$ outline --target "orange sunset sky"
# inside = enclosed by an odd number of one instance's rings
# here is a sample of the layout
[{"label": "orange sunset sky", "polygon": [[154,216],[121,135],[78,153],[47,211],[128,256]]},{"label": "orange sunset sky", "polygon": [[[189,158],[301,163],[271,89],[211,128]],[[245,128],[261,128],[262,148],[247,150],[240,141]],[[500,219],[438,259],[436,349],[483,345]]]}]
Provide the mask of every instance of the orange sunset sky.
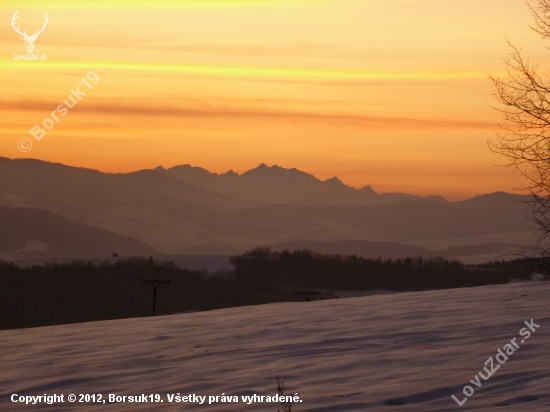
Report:
[{"label": "orange sunset sky", "polygon": [[[523,0],[470,0],[184,1],[7,1],[0,3],[0,121],[1,157],[27,157],[114,172],[190,163],[220,173],[232,169],[240,173],[263,163],[298,168],[325,180],[336,175],[345,183],[358,188],[369,184],[378,192],[399,191],[422,195],[439,194],[452,201],[499,190],[512,192],[523,184],[522,178],[507,168],[495,167],[501,161],[487,149],[487,140],[495,137],[500,116],[489,104],[495,103],[487,74],[503,72],[502,58],[508,51],[506,37],[544,66],[550,53],[537,35],[528,28],[532,18]],[[44,121],[78,85],[86,95],[38,142],[28,131]],[[42,26],[44,12],[50,17],[47,26],[37,39],[33,54],[48,56],[46,61],[14,60],[14,55],[26,54],[23,39],[10,27],[14,12],[19,11],[17,25],[31,33]],[[98,74],[100,81],[89,89],[80,83],[90,70]],[[32,150],[23,154],[17,147],[23,137],[32,140]]]}]

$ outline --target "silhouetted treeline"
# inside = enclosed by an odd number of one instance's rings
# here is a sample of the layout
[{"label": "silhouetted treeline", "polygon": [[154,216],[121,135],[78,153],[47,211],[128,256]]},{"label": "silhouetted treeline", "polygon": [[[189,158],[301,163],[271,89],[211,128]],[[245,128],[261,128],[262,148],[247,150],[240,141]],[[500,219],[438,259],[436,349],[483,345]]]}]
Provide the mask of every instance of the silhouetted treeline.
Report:
[{"label": "silhouetted treeline", "polygon": [[133,258],[113,264],[103,264],[99,266],[89,263],[79,262],[68,264],[50,264],[46,266],[35,266],[31,268],[19,268],[11,264],[0,263],[0,328],[19,328],[46,325],[132,317],[151,316],[153,288],[149,283],[142,282],[143,276],[147,279],[170,280],[170,284],[164,284],[158,288],[156,311],[157,315],[170,314],[188,311],[196,311],[258,303],[255,296],[237,290],[235,282],[228,277],[216,276],[206,276],[206,272],[182,270],[172,263],[154,263],[142,258]]},{"label": "silhouetted treeline", "polygon": [[550,278],[550,258],[538,258],[526,257],[507,261],[499,260],[473,266],[478,269],[498,271],[513,279],[522,279],[526,280],[531,279],[532,274],[537,274],[541,278],[545,277]]},{"label": "silhouetted treeline", "polygon": [[337,290],[368,290],[373,289],[421,291],[420,290],[478,286],[482,285],[508,283],[508,277],[498,271],[471,270],[457,261],[448,261],[441,258],[423,259],[419,257],[393,260],[366,259],[355,256],[324,255],[315,253],[308,250],[275,252],[265,249],[258,248],[238,256],[232,256],[230,260],[235,266],[235,278],[242,288],[258,285],[285,285],[300,288],[313,288]]},{"label": "silhouetted treeline", "polygon": [[151,259],[135,258],[97,265],[90,262],[80,262],[20,268],[12,264],[0,262],[0,329],[29,327],[122,318],[151,316],[153,287],[141,279],[171,281],[160,286],[157,293],[156,315],[161,315],[285,301],[304,301],[297,293],[298,289],[318,289],[324,297],[335,296],[329,291],[382,289],[400,291],[476,286],[509,282],[508,278],[502,271],[477,268],[473,271],[459,263],[438,259],[409,258],[401,260],[368,260],[354,256],[346,257],[316,254],[310,251],[272,252],[268,249],[256,249],[230,259],[235,265],[235,271],[224,271],[209,275],[204,271],[191,271],[178,268],[175,264],[155,262]]}]

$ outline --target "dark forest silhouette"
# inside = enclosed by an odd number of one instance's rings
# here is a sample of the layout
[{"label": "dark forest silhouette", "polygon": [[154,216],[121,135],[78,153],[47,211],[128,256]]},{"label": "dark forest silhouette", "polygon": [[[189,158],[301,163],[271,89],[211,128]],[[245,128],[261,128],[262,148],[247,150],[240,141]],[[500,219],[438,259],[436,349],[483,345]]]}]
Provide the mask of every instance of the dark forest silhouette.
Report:
[{"label": "dark forest silhouette", "polygon": [[142,281],[144,279],[171,280],[157,291],[156,314],[161,315],[276,302],[305,301],[296,291],[306,289],[320,290],[319,299],[335,297],[333,291],[365,291],[379,289],[398,291],[414,291],[476,286],[508,283],[511,278],[527,278],[530,262],[523,260],[468,267],[456,261],[448,261],[441,258],[423,259],[418,257],[393,260],[365,259],[356,256],[324,255],[307,250],[274,252],[268,249],[255,249],[240,255],[232,256],[231,261],[235,266],[234,271],[220,271],[210,274],[205,271],[192,271],[180,268],[170,262],[155,262],[139,257],[122,260],[114,264],[106,262],[98,265],[91,262],[55,263],[22,269],[11,263],[0,262],[0,329],[30,327],[132,317],[151,316],[152,294],[150,285]]},{"label": "dark forest silhouette", "polygon": [[485,270],[471,270],[458,261],[450,261],[440,258],[424,259],[420,257],[391,260],[375,259],[366,259],[355,256],[325,255],[312,252],[308,250],[273,252],[269,249],[258,248],[238,256],[231,257],[231,261],[235,266],[235,278],[239,285],[279,285],[336,290],[350,290],[354,291],[380,289],[398,291],[417,291],[429,289],[439,289],[478,286],[499,283],[506,283],[510,280],[506,275],[500,272]]}]

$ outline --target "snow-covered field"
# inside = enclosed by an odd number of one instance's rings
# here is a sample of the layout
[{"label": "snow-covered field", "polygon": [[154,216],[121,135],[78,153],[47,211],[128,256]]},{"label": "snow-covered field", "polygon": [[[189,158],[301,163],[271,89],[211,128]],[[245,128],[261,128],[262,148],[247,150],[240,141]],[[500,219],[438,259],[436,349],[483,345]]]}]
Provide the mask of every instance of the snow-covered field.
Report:
[{"label": "snow-covered field", "polygon": [[[277,403],[208,403],[208,396],[274,395],[277,391],[275,374],[285,381],[285,396],[298,392],[302,402],[292,405],[292,411],[489,411],[550,411],[550,283],[517,283],[501,286],[384,295],[304,303],[285,303],[161,317],[110,321],[0,332],[0,411],[82,410],[97,411],[283,411]],[[101,404],[69,403],[28,405],[9,402],[13,393],[21,395],[65,394],[81,394],[124,395],[159,394],[164,403],[135,403]],[[485,361],[515,337],[519,347],[491,378],[480,381],[481,387],[469,382],[483,369]],[[169,403],[166,394],[206,395],[206,404]],[[541,327],[522,343],[519,332],[531,318]],[[463,400],[463,388],[470,385],[475,393],[460,407],[450,396]]]}]

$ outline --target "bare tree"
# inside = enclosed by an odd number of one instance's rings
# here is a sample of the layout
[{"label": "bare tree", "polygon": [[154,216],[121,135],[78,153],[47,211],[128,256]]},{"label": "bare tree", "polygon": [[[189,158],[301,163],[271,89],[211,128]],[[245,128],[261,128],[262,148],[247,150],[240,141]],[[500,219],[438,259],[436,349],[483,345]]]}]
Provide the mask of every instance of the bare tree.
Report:
[{"label": "bare tree", "polygon": [[[539,247],[536,254],[545,258],[550,256],[550,248],[543,246],[550,238],[550,70],[543,71],[528,57],[524,57],[521,49],[508,42],[511,52],[503,59],[507,74],[501,77],[490,75],[494,88],[494,95],[499,103],[494,108],[503,114],[503,121],[496,140],[488,142],[490,149],[504,158],[508,166],[512,166],[526,178],[527,182],[525,189],[528,189],[531,195],[529,203],[532,209],[532,219],[540,230]],[[550,0],[527,0],[527,4],[533,14],[534,22],[531,28],[545,40],[550,40]]]}]

